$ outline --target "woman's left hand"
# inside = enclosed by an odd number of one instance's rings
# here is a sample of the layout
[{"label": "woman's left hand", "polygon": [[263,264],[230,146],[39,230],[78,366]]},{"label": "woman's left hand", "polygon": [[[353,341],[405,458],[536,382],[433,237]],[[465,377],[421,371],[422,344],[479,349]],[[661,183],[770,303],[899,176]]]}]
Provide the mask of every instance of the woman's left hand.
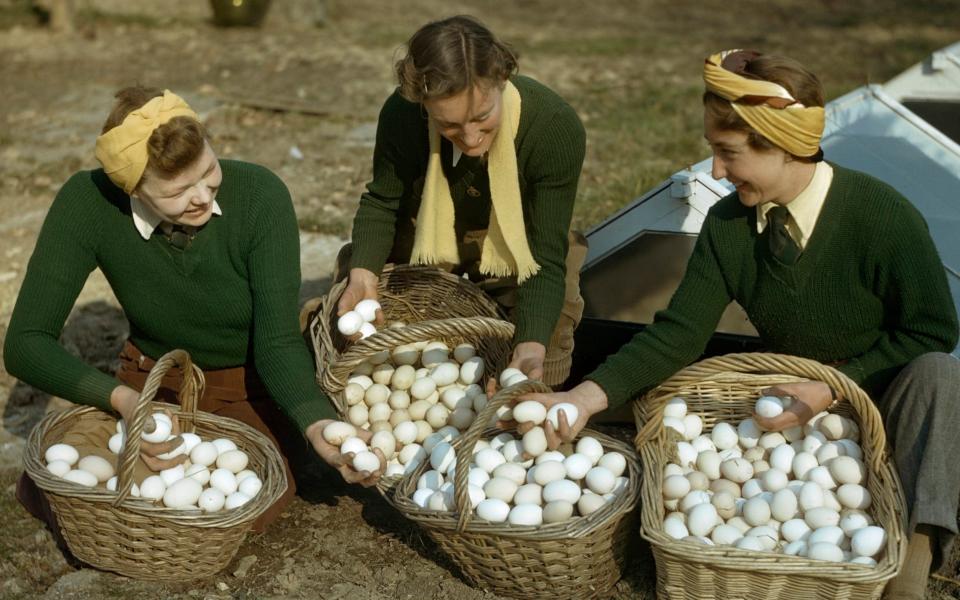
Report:
[{"label": "woman's left hand", "polygon": [[542,380],[544,372],[544,365],[546,348],[542,343],[529,341],[517,344],[514,350],[508,367],[516,368],[525,374],[530,380]]},{"label": "woman's left hand", "polygon": [[804,425],[813,416],[827,409],[833,401],[833,395],[831,389],[826,383],[817,381],[810,381],[780,385],[762,390],[760,394],[781,397],[789,396],[793,398],[791,405],[778,416],[771,418],[767,418],[754,414],[753,417],[761,429],[768,431],[778,431]]}]

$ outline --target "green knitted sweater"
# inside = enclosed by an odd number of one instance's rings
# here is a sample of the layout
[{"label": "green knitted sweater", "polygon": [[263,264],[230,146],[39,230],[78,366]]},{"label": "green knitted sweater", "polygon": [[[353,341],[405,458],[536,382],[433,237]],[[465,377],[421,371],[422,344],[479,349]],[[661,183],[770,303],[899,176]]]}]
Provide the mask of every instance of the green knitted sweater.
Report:
[{"label": "green knitted sweater", "polygon": [[[521,115],[515,143],[525,226],[532,254],[541,267],[540,271],[518,287],[518,302],[514,318],[516,326],[515,342],[536,341],[547,345],[563,304],[567,242],[578,181],[585,153],[585,132],[574,110],[553,91],[532,79],[516,75],[512,80],[521,95]],[[429,153],[427,118],[422,105],[406,101],[396,91],[384,104],[379,117],[373,163],[373,177],[361,199],[353,227],[351,268],[364,268],[379,274],[394,250],[394,260],[408,260],[410,248],[406,246],[398,259],[396,248],[412,238],[411,230],[418,210]],[[482,159],[462,156],[456,166],[452,166],[452,144],[443,138],[441,149],[442,162],[455,207],[455,227],[459,240],[466,231],[488,229],[491,203],[486,165]],[[466,194],[470,185],[481,193],[476,198]]]},{"label": "green knitted sweater", "polygon": [[942,264],[922,216],[905,198],[889,186],[865,174],[834,166],[835,175],[813,234],[798,262],[790,267],[770,255],[766,229],[762,235],[756,232],[756,209],[743,206],[735,193],[720,200],[709,212],[680,285],[667,308],[656,315],[653,323],[587,376],[605,389],[610,406],[617,406],[654,387],[701,355],[725,307],[733,299],[742,305],[769,351],[806,357],[826,363],[847,361],[838,368],[872,394],[879,393],[909,361],[926,352],[951,352],[958,340],[958,320]]},{"label": "green knitted sweater", "polygon": [[24,382],[75,402],[110,410],[109,397],[119,381],[74,357],[57,342],[60,332],[91,270],[101,268],[129,320],[131,341],[154,360],[173,348],[186,349],[200,369],[218,369],[245,365],[251,356],[269,392],[287,416],[303,429],[317,420],[336,415],[314,379],[314,365],[298,326],[298,294],[300,283],[298,227],[289,193],[280,179],[262,166],[222,159],[223,182],[216,198],[224,214],[212,217],[185,250],[175,249],[158,231],[145,241],[133,225],[129,197],[110,182],[101,169],[80,172],[71,177],[54,200],[41,230],[9,326],[3,350],[6,370]]}]

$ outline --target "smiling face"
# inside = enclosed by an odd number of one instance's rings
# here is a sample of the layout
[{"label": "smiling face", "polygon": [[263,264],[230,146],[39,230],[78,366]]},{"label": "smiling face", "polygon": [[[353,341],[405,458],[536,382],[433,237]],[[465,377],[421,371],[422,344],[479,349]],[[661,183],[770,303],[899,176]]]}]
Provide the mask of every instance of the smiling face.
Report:
[{"label": "smiling face", "polygon": [[797,196],[803,187],[796,188],[801,180],[796,171],[801,164],[791,160],[791,156],[781,149],[757,150],[748,143],[748,133],[739,130],[719,129],[713,125],[710,118],[705,118],[705,137],[713,152],[712,176],[716,179],[725,178],[735,186],[742,204],[749,207],[757,206],[769,202],[785,205]]},{"label": "smiling face", "polygon": [[476,157],[484,155],[489,149],[501,125],[502,88],[496,85],[486,86],[476,85],[450,97],[424,100],[423,104],[441,135],[452,142],[467,156]]},{"label": "smiling face", "polygon": [[174,177],[163,177],[148,167],[135,193],[143,202],[165,221],[175,224],[197,227],[204,225],[211,218],[213,203],[222,180],[222,172],[217,158],[209,144],[204,141],[204,150],[196,161]]}]

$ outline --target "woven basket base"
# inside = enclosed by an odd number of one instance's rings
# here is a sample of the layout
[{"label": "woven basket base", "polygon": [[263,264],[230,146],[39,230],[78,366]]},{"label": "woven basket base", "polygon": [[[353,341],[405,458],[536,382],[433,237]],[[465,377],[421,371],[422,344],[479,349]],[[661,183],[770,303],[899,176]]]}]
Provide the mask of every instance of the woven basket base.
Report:
[{"label": "woven basket base", "polygon": [[[187,581],[214,575],[230,563],[252,524],[219,528],[201,528],[162,521],[153,516],[139,515],[124,509],[119,510],[106,503],[96,503],[45,492],[45,496],[52,506],[65,539],[76,558],[96,568],[115,572],[138,579],[154,581]],[[184,553],[184,546],[192,547],[192,552]]]}]

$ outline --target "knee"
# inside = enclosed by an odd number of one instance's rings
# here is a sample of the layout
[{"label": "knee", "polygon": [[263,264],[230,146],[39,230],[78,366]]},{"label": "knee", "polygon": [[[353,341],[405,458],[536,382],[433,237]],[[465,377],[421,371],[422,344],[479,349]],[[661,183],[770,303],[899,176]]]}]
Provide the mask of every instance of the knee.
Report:
[{"label": "knee", "polygon": [[905,367],[912,375],[942,382],[951,381],[960,381],[960,360],[950,354],[939,352],[930,352],[917,357]]}]

